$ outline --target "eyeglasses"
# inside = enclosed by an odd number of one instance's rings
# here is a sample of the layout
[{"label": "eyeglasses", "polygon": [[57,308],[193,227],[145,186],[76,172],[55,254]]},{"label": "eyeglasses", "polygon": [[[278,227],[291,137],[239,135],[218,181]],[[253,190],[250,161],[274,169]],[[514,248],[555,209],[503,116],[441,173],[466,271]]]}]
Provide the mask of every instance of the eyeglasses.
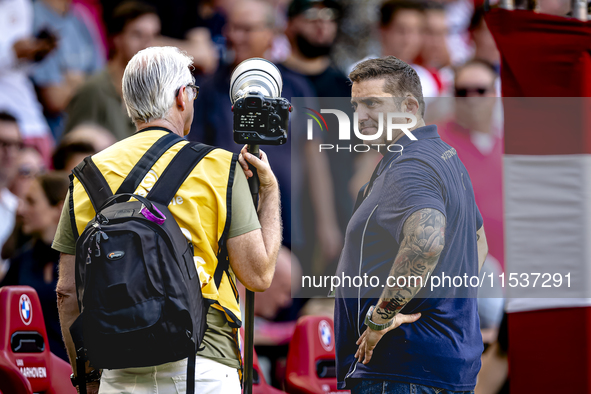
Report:
[{"label": "eyeglasses", "polygon": [[491,88],[489,87],[474,87],[466,88],[456,87],[455,90],[455,96],[458,97],[478,96],[482,96],[491,90]]},{"label": "eyeglasses", "polygon": [[0,148],[5,150],[10,149],[14,149],[18,151],[22,150],[24,146],[23,142],[21,141],[8,141],[0,139]]},{"label": "eyeglasses", "polygon": [[[190,88],[191,93],[192,92],[189,96],[189,101],[192,101],[196,99],[199,93],[199,86],[197,86],[193,84],[188,84],[183,86]],[[182,86],[176,90],[175,97],[178,96],[179,93],[182,88]],[[191,96],[192,94],[192,98]]]},{"label": "eyeglasses", "polygon": [[306,20],[311,21],[319,20],[328,21],[333,21],[337,19],[338,14],[336,10],[331,8],[320,8],[312,7],[302,13],[302,14]]}]

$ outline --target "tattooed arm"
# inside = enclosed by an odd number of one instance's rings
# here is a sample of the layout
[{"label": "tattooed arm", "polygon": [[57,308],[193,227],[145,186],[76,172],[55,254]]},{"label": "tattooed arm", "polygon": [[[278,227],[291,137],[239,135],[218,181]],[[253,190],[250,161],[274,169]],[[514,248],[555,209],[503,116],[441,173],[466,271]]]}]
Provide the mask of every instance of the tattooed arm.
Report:
[{"label": "tattooed arm", "polygon": [[393,325],[381,331],[375,331],[367,327],[356,343],[359,347],[355,355],[359,362],[366,364],[372,359],[373,351],[383,335],[405,323],[412,323],[420,318],[420,313],[411,315],[399,314],[400,310],[420,291],[422,283],[426,281],[437,265],[441,252],[444,246],[444,239],[446,220],[444,215],[436,209],[426,208],[413,213],[405,222],[403,228],[403,240],[389,275],[393,277],[406,277],[406,287],[385,287],[371,318],[374,323],[383,324],[395,318]]},{"label": "tattooed arm", "polygon": [[403,240],[389,275],[394,278],[405,277],[406,286],[402,287],[395,286],[391,287],[386,285],[372,316],[372,321],[379,324],[389,321],[416,295],[435,268],[444,246],[444,239],[446,220],[444,215],[436,209],[426,208],[417,211],[407,218],[403,227]]}]

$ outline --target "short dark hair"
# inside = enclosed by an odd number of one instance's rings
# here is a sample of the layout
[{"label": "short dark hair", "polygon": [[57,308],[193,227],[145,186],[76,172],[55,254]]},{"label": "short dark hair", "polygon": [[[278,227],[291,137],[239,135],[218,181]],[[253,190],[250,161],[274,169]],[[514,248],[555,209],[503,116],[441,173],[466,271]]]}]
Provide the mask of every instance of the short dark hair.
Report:
[{"label": "short dark hair", "polygon": [[130,0],[132,1],[126,1],[118,5],[114,10],[112,15],[107,24],[107,28],[110,36],[114,36],[121,33],[129,23],[140,17],[149,14],[153,14],[158,15],[156,8],[146,3]]},{"label": "short dark hair", "polygon": [[380,9],[380,26],[385,27],[389,25],[392,21],[397,13],[402,10],[412,10],[423,13],[425,9],[425,4],[423,1],[401,0],[390,0],[383,3]]},{"label": "short dark hair", "polygon": [[15,116],[8,112],[4,111],[0,111],[0,121],[15,123],[18,123],[17,119]]},{"label": "short dark hair", "polygon": [[483,59],[477,58],[473,58],[455,69],[455,80],[463,70],[469,67],[474,66],[481,66],[489,71],[493,75],[493,79],[495,79],[499,76],[497,70],[493,64]]},{"label": "short dark hair", "polygon": [[409,65],[403,61],[393,56],[389,56],[381,58],[370,59],[357,64],[348,76],[352,83],[375,79],[385,79],[385,91],[392,94],[396,97],[402,97],[408,93],[412,94],[418,102],[421,117],[424,117],[425,106],[420,78],[415,70]]},{"label": "short dark hair", "polygon": [[69,181],[68,174],[63,171],[52,171],[47,173],[37,176],[37,180],[41,186],[51,206],[56,206],[65,199],[69,186]]},{"label": "short dark hair", "polygon": [[69,159],[75,155],[80,153],[90,155],[96,153],[96,149],[91,143],[87,142],[73,142],[71,143],[61,143],[57,148],[52,158],[53,165],[54,169],[59,170],[64,170],[65,166]]}]

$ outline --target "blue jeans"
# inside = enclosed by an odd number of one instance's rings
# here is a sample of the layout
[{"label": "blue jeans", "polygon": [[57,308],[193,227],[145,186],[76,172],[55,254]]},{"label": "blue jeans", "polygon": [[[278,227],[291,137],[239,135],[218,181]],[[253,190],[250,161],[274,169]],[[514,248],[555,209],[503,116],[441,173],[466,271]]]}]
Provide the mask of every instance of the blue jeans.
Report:
[{"label": "blue jeans", "polygon": [[360,380],[351,390],[351,394],[474,394],[474,391],[451,391],[443,389],[427,386],[410,383],[406,383],[390,381],[370,380]]}]

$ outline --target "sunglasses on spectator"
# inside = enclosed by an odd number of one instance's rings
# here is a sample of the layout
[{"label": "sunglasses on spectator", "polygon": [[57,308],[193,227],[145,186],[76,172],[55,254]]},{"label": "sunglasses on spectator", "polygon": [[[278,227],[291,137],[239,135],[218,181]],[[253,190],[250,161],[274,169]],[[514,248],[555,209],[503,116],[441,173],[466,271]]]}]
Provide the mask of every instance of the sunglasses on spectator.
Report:
[{"label": "sunglasses on spectator", "polygon": [[309,21],[321,20],[326,21],[332,21],[336,20],[338,15],[336,10],[331,8],[319,8],[313,7],[303,12],[304,18]]},{"label": "sunglasses on spectator", "polygon": [[482,96],[489,92],[492,89],[489,87],[472,87],[468,88],[456,87],[455,90],[455,96],[458,97],[478,96]]},{"label": "sunglasses on spectator", "polygon": [[[193,84],[187,84],[186,87],[190,89],[192,93],[189,96],[189,101],[192,101],[196,99],[199,93],[199,86],[197,86]],[[179,93],[181,88],[178,88],[175,94],[175,98]],[[192,98],[191,96],[192,94]]]},{"label": "sunglasses on spectator", "polygon": [[0,148],[5,150],[10,149],[14,149],[18,151],[22,150],[24,146],[23,142],[21,141],[8,141],[0,139]]}]

